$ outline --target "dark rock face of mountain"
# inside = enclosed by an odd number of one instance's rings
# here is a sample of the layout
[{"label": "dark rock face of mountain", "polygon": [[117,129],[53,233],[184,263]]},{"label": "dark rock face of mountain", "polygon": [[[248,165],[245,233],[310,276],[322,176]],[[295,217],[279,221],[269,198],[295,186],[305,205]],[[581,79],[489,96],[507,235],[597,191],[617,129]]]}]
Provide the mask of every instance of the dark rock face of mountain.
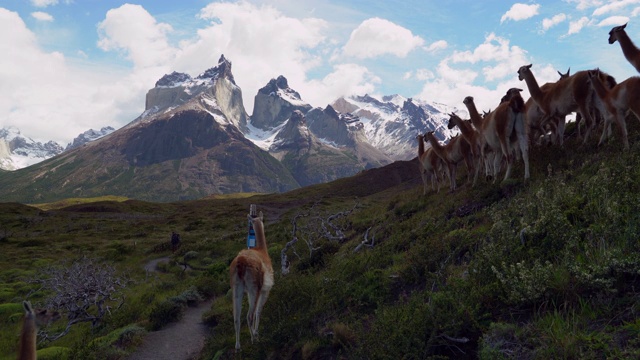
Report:
[{"label": "dark rock face of mountain", "polygon": [[9,142],[9,144],[14,153],[24,156],[28,156],[30,153],[37,152],[43,153],[43,157],[47,157],[56,155],[62,152],[63,150],[62,146],[54,141],[50,141],[45,143],[36,142],[32,142],[22,137],[18,137]]},{"label": "dark rock face of mountain", "polygon": [[[122,151],[130,166],[145,166],[171,160],[186,158],[193,156],[204,149],[209,149],[219,144],[228,142],[231,138],[231,131],[235,128],[223,129],[214,121],[211,115],[204,111],[189,110],[180,112],[165,119],[158,119],[143,127],[138,127],[131,130],[129,139],[124,145]],[[242,137],[239,133],[235,137]]]},{"label": "dark rock face of mountain", "polygon": [[325,109],[317,108],[310,110],[306,115],[307,122],[310,130],[318,137],[339,146],[355,146],[356,139],[354,134],[363,130],[363,125],[356,116],[348,114],[340,114],[329,104]]},{"label": "dark rock face of mountain", "polygon": [[270,150],[275,152],[287,150],[302,151],[310,149],[313,139],[307,127],[305,118],[301,111],[295,110],[283,128],[277,134]]},{"label": "dark rock face of mountain", "polygon": [[162,117],[121,129],[108,136],[11,174],[0,173],[0,196],[7,201],[32,202],[46,202],[71,197],[89,197],[109,194],[120,195],[150,201],[173,201],[199,198],[212,194],[240,192],[279,192],[299,188],[298,183],[281,163],[249,141],[232,125],[221,125],[207,110],[187,109],[168,114]]},{"label": "dark rock face of mountain", "polygon": [[[362,170],[387,164],[392,161],[372,148],[361,148],[357,141],[351,147],[332,145],[320,139],[310,130],[304,114],[298,110],[292,113],[290,118],[277,135],[269,151],[275,157],[281,161],[290,171],[301,186],[305,186],[329,181],[339,178],[353,175]],[[333,115],[329,109],[329,118]]]},{"label": "dark rock face of mountain", "polygon": [[172,87],[177,86],[182,83],[192,80],[191,76],[187,74],[183,73],[174,72],[164,75],[161,79],[156,82],[155,87]]},{"label": "dark rock face of mountain", "polygon": [[253,114],[251,116],[252,124],[256,127],[262,129],[272,129],[284,123],[291,115],[294,111],[299,110],[304,114],[311,109],[310,105],[302,101],[298,92],[290,88],[285,77],[280,76],[276,79],[271,79],[266,86],[260,89],[255,97]]},{"label": "dark rock face of mountain", "polygon": [[218,78],[225,78],[229,80],[232,84],[236,85],[233,75],[231,71],[231,63],[222,54],[218,62],[218,65],[214,67],[207,70],[203,73],[198,76],[197,79],[205,80],[209,79],[214,80]]}]

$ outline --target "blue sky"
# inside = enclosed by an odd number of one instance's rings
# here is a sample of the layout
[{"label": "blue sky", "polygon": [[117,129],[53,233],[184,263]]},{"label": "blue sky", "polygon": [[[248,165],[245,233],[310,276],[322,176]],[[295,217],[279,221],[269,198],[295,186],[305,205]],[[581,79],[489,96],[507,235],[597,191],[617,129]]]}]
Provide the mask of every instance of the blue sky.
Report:
[{"label": "blue sky", "polygon": [[367,93],[377,95],[397,94],[463,108],[462,98],[472,95],[481,109],[493,109],[506,89],[516,86],[526,89],[526,85],[517,79],[516,71],[519,66],[531,63],[539,83],[557,80],[556,70],[573,72],[598,67],[610,73],[620,81],[637,74],[624,58],[618,44],[607,44],[608,31],[614,26],[629,22],[626,32],[640,43],[640,0],[495,1],[385,1],[373,0],[331,1],[327,0],[221,1],[200,0],[127,2],[106,0],[0,0],[0,49],[4,55],[0,60],[0,127],[16,126],[26,135],[40,141],[52,139],[65,144],[82,131],[109,125],[118,128],[131,121],[144,110],[145,94],[163,74],[176,70],[194,76],[215,65],[222,53],[232,62],[236,82],[242,88],[245,106],[251,115],[255,93],[272,78],[283,74],[306,102],[323,107],[340,96]]}]

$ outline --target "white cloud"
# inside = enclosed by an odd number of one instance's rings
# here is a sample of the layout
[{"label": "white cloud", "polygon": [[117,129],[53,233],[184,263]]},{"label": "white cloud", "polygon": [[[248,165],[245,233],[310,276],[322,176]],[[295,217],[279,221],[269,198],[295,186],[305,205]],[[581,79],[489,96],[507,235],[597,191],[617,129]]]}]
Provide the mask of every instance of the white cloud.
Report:
[{"label": "white cloud", "polygon": [[508,40],[492,33],[486,36],[484,43],[478,46],[472,51],[454,52],[451,57],[452,63],[464,63],[475,64],[480,62],[489,63],[482,68],[482,73],[487,81],[495,81],[505,77],[516,72],[519,67],[526,61],[526,54],[524,50],[517,46],[511,46]]},{"label": "white cloud", "polygon": [[433,72],[432,71],[428,69],[420,68],[415,71],[415,73],[412,71],[406,72],[403,76],[403,80],[408,80],[414,77],[418,80],[421,81],[426,81],[434,78],[435,77]]},{"label": "white cloud", "polygon": [[379,18],[370,18],[361,23],[351,34],[349,40],[343,50],[346,55],[362,59],[376,57],[381,55],[390,54],[402,58],[406,57],[409,52],[418,47],[423,45],[424,40],[418,36],[414,36],[410,30],[395,24],[387,20]]},{"label": "white cloud", "polygon": [[567,18],[566,14],[562,13],[558,14],[557,14],[550,18],[546,18],[542,20],[542,25],[543,31],[546,31],[552,27],[557,25],[565,21]]},{"label": "white cloud", "polygon": [[31,4],[36,7],[45,7],[53,5],[56,5],[58,2],[58,0],[31,0]]},{"label": "white cloud", "polygon": [[[462,101],[466,96],[473,96],[479,109],[488,110],[497,106],[501,98],[509,88],[514,87],[523,88],[523,98],[528,98],[529,93],[525,83],[518,80],[517,75],[517,69],[521,66],[531,63],[531,60],[523,49],[517,46],[511,45],[508,39],[499,37],[492,33],[486,36],[485,41],[472,50],[462,52],[456,51],[439,63],[435,72],[424,78],[425,83],[421,91],[416,97],[429,101],[434,101],[464,108]],[[558,77],[556,70],[550,65],[537,66],[534,72],[539,83],[557,81]],[[481,71],[478,70],[480,64]]]},{"label": "white cloud", "polygon": [[577,10],[585,10],[592,7],[596,7],[602,5],[604,1],[600,0],[564,0],[569,3],[573,3],[577,4],[576,6]]},{"label": "white cloud", "polygon": [[[123,109],[129,108],[123,100],[128,94],[128,90],[132,85],[127,81],[118,86],[121,75],[113,69],[88,69],[72,67],[62,54],[41,49],[34,33],[29,30],[17,13],[0,8],[0,33],[11,33],[12,36],[0,38],[0,53],[4,54],[0,59],[0,69],[11,69],[12,72],[2,72],[0,85],[0,127],[16,126],[25,134],[39,141],[54,140],[65,144],[74,136],[91,128],[97,128],[108,125],[117,125],[123,116]],[[126,114],[127,122],[133,119],[131,114]]]},{"label": "white cloud", "polygon": [[46,21],[50,22],[54,20],[53,16],[47,13],[38,11],[39,12],[32,12],[31,15],[34,18],[40,21]]},{"label": "white cloud", "polygon": [[529,5],[520,3],[516,3],[502,16],[500,21],[501,23],[507,20],[511,20],[518,21],[527,19],[532,17],[538,14],[540,6],[539,4],[533,4]]},{"label": "white cloud", "polygon": [[434,52],[434,51],[446,49],[448,46],[448,45],[447,41],[443,40],[439,40],[431,44],[427,47],[424,49],[429,52]]},{"label": "white cloud", "polygon": [[324,77],[322,80],[312,80],[298,86],[301,92],[307,101],[318,106],[325,106],[341,96],[372,94],[375,90],[375,86],[381,82],[380,78],[371,73],[368,69],[360,65],[354,64],[341,64],[333,67],[333,72]]},{"label": "white cloud", "polygon": [[639,15],[640,15],[640,7],[637,7],[633,9],[631,13],[631,17],[635,17]]},{"label": "white cloud", "polygon": [[597,24],[598,27],[611,26],[616,26],[623,25],[629,22],[629,17],[623,16],[612,16],[605,19],[604,19]]},{"label": "white cloud", "polygon": [[419,69],[417,70],[416,71],[416,77],[418,80],[425,81],[431,79],[435,77],[433,72],[427,69]]},{"label": "white cloud", "polygon": [[613,1],[599,7],[593,12],[593,16],[598,16],[603,15],[608,13],[617,12],[621,10],[630,5],[636,4],[640,3],[640,0],[622,0],[618,1]]},{"label": "white cloud", "polygon": [[128,59],[132,61],[135,67],[147,67],[170,63],[173,59],[177,51],[168,44],[167,34],[173,30],[170,25],[157,22],[143,7],[138,5],[125,4],[118,8],[109,10],[105,18],[98,26],[99,37],[98,46],[105,51],[118,50],[125,52]]},{"label": "white cloud", "polygon": [[582,29],[585,26],[589,23],[589,19],[587,17],[583,17],[578,20],[574,21],[570,21],[569,25],[569,29],[567,35],[570,35],[579,33]]}]

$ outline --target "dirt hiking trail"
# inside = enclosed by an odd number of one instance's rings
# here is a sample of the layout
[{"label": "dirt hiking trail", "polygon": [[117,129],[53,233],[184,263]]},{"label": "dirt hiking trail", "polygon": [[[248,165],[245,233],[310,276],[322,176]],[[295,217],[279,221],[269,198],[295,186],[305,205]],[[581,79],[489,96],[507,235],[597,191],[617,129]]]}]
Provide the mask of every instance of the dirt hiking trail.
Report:
[{"label": "dirt hiking trail", "polygon": [[[203,314],[210,309],[213,300],[208,300],[195,307],[188,307],[180,321],[168,325],[164,328],[158,331],[150,332],[146,335],[142,344],[126,360],[188,360],[197,359],[204,346],[208,328],[203,324],[201,319]],[[166,262],[171,259],[166,257],[152,260],[145,265],[144,269],[150,272],[156,271],[156,265],[160,262]]]}]

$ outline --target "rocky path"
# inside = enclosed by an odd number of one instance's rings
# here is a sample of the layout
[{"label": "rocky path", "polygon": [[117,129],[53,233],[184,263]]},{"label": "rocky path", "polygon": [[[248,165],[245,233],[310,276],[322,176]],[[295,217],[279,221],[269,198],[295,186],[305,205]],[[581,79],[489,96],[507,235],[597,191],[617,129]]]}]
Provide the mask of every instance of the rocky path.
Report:
[{"label": "rocky path", "polygon": [[[205,339],[207,334],[207,327],[201,322],[202,314],[209,310],[213,300],[209,300],[200,304],[196,307],[191,307],[187,308],[183,317],[179,322],[173,323],[158,331],[148,333],[140,347],[126,359],[131,360],[186,360],[197,359],[205,343]],[[144,268],[150,272],[155,271],[156,265],[160,262],[167,262],[170,258],[165,258],[155,259],[147,263]]]}]

